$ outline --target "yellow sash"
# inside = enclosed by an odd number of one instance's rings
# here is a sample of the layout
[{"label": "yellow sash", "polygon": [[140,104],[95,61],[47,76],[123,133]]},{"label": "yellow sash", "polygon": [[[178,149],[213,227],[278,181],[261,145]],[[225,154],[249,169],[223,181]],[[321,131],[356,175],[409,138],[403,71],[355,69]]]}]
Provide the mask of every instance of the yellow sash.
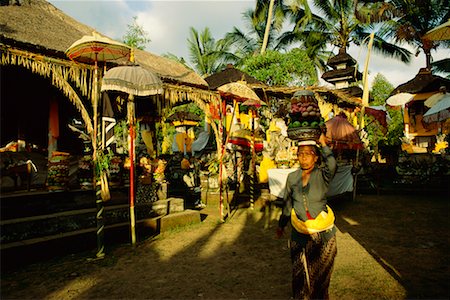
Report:
[{"label": "yellow sash", "polygon": [[304,222],[299,219],[298,218],[293,208],[291,212],[291,223],[295,230],[301,233],[306,234],[311,234],[324,231],[331,229],[334,225],[335,217],[333,212],[327,204],[328,213],[324,211],[320,212],[318,216],[313,220],[308,220]]}]

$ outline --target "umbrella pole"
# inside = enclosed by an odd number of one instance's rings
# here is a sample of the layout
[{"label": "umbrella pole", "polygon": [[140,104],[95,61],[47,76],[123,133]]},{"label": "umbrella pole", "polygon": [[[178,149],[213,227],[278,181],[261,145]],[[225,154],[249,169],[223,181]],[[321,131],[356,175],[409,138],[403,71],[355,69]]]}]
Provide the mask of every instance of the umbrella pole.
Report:
[{"label": "umbrella pole", "polygon": [[[226,126],[226,108],[224,109],[225,113],[225,141],[223,145],[222,145],[220,157],[219,168],[220,166],[219,173],[219,191],[220,211],[221,221],[223,221],[223,183],[222,179],[223,173],[222,168],[223,170],[223,158],[225,154],[225,148],[228,143],[232,126],[234,117],[235,115],[237,103],[234,99],[233,106],[233,110],[231,118],[230,126],[228,129]],[[230,206],[227,199],[226,205],[227,207],[227,215],[230,214]],[[227,194],[227,198],[228,200],[228,196]]]},{"label": "umbrella pole", "polygon": [[254,134],[255,126],[255,111],[251,110],[252,114],[251,125],[252,129],[251,150],[251,174],[250,181],[251,179],[250,186],[250,208],[253,209],[255,200],[255,188],[256,174],[255,153],[256,155],[255,148],[255,132]]},{"label": "umbrella pole", "polygon": [[130,93],[127,106],[128,114],[129,127],[130,145],[129,149],[130,167],[130,187],[129,191],[130,195],[130,223],[131,241],[133,247],[136,243],[135,218],[135,211],[134,207],[135,197],[135,144],[134,146],[135,141],[134,114],[135,116],[134,107],[134,97]]},{"label": "umbrella pole", "polygon": [[103,212],[104,214],[103,200],[101,196],[101,175],[100,171],[97,166],[98,162],[98,146],[97,144],[99,131],[98,130],[98,91],[99,93],[98,84],[98,68],[97,59],[95,59],[94,73],[93,96],[93,133],[92,137],[93,151],[94,173],[94,177],[96,206],[96,225],[97,245],[97,249],[96,258],[102,258],[105,256],[104,249],[104,225]]}]

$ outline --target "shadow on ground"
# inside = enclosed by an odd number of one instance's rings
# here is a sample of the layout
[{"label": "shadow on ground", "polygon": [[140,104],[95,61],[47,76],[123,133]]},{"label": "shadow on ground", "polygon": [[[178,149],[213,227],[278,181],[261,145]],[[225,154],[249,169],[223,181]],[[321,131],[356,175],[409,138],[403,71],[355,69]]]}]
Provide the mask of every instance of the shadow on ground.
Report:
[{"label": "shadow on ground", "polygon": [[349,197],[342,199],[334,199],[332,205],[337,215],[336,224],[340,231],[350,234],[381,266],[406,289],[408,298],[446,299],[450,298],[449,289],[449,268],[450,256],[448,251],[449,247],[449,204],[448,197],[444,194],[430,193],[417,194],[373,195],[358,195],[354,202]]}]

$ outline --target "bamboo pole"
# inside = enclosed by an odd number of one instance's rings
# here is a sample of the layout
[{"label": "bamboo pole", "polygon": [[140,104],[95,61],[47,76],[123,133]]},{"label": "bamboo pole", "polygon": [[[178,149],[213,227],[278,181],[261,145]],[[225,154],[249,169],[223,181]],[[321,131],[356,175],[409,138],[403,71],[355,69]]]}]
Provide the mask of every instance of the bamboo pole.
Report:
[{"label": "bamboo pole", "polygon": [[130,209],[130,226],[131,240],[132,246],[136,246],[135,213],[135,133],[135,108],[134,97],[131,93],[129,96],[127,106],[127,113],[129,125],[129,134],[130,142],[129,147],[130,169],[129,189]]},{"label": "bamboo pole", "polygon": [[[371,51],[373,43],[374,37],[374,33],[371,33],[369,37],[370,37],[368,45],[368,51],[365,63],[364,71],[363,76],[363,93],[362,104],[360,114],[359,129],[358,127],[360,133],[364,127],[364,121],[365,107],[368,106],[369,93],[368,80],[368,69],[370,58]],[[356,198],[357,173],[354,176],[353,188],[353,192],[352,199],[355,200]],[[360,150],[358,147],[356,154],[355,162],[358,167],[359,165]]]},{"label": "bamboo pole", "polygon": [[94,73],[92,94],[93,116],[93,125],[92,144],[93,148],[94,182],[94,187],[96,203],[96,222],[97,228],[96,232],[97,240],[97,249],[96,258],[102,258],[105,256],[104,247],[104,225],[103,212],[104,214],[103,200],[101,196],[101,175],[100,171],[98,167],[98,135],[99,134],[98,127],[98,112],[99,92],[98,83],[99,85],[98,76],[98,69],[97,56],[95,60]]},{"label": "bamboo pole", "polygon": [[[223,160],[225,153],[225,148],[228,143],[235,113],[236,109],[237,102],[235,99],[233,102],[233,110],[231,118],[230,126],[228,129],[226,126],[226,105],[224,110],[225,112],[225,141],[223,145],[222,145],[219,164],[219,193],[220,211],[221,221],[223,221],[223,182],[222,178],[223,174]],[[230,212],[230,209],[229,204],[227,199],[226,205],[227,209],[227,216]]]},{"label": "bamboo pole", "polygon": [[250,187],[250,208],[252,209],[254,208],[255,196],[255,190],[256,170],[256,165],[255,158],[256,154],[255,147],[255,132],[254,134],[255,126],[255,121],[256,113],[252,108],[251,110],[251,129],[252,133],[251,144],[251,162],[250,169],[251,167]]}]

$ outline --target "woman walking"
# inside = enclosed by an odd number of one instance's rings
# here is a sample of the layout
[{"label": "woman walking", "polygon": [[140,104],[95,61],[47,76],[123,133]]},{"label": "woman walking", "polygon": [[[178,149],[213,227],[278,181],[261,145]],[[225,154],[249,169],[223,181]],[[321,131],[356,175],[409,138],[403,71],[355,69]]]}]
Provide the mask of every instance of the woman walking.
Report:
[{"label": "woman walking", "polygon": [[291,258],[293,270],[292,280],[293,298],[298,299],[329,299],[328,290],[335,256],[337,252],[333,213],[327,202],[325,195],[329,184],[334,175],[336,168],[336,162],[331,150],[326,144],[325,136],[322,134],[319,139],[320,147],[313,141],[307,141],[299,142],[298,153],[298,158],[301,168],[288,176],[286,184],[286,191],[284,199],[284,204],[277,231],[279,238],[283,235],[285,227],[290,220],[292,226],[291,237]]}]

